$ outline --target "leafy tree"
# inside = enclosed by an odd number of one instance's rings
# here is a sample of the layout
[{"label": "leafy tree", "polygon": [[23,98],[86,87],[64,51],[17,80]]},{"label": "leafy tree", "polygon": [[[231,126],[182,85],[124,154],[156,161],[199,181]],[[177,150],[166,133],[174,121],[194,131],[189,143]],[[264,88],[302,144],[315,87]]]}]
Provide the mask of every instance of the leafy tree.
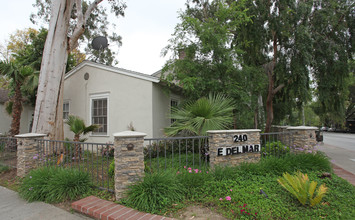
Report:
[{"label": "leafy tree", "polygon": [[178,51],[184,50],[186,55],[183,60],[172,59],[167,63],[166,72],[170,71],[166,78],[170,82],[175,81],[185,90],[185,94],[189,97],[200,97],[202,93],[219,90],[224,91],[236,100],[241,109],[237,109],[237,114],[244,113],[243,116],[252,117],[254,111],[256,116],[261,106],[260,97],[266,97],[265,105],[266,109],[266,132],[270,131],[273,122],[280,123],[294,109],[301,110],[311,99],[311,76],[317,89],[321,110],[327,117],[343,116],[347,85],[343,84],[349,75],[348,60],[353,60],[351,52],[353,42],[354,18],[354,3],[350,1],[324,1],[266,0],[246,1],[218,0],[210,1],[197,0],[187,2],[187,10],[180,15],[182,21],[176,28],[173,39],[167,49],[173,51],[176,59]]},{"label": "leafy tree", "polygon": [[228,129],[232,125],[233,117],[233,111],[235,104],[232,99],[219,94],[214,96],[210,94],[208,98],[204,97],[197,100],[186,103],[182,108],[172,108],[171,118],[175,120],[173,124],[165,129],[165,134],[169,136],[174,136],[179,134],[190,135],[206,135],[208,130],[213,130]]},{"label": "leafy tree", "polygon": [[180,14],[181,23],[176,26],[174,35],[169,44],[165,49],[165,55],[169,51],[173,51],[173,57],[166,64],[163,70],[166,82],[176,82],[179,86],[183,88],[184,95],[190,100],[195,100],[210,93],[223,93],[234,99],[237,104],[236,107],[235,127],[251,126],[254,112],[257,107],[257,102],[260,89],[264,86],[263,80],[264,78],[260,69],[252,68],[246,68],[242,71],[241,55],[243,52],[238,45],[234,43],[234,37],[235,31],[251,21],[250,17],[246,14],[247,9],[245,8],[244,1],[234,1],[228,5],[223,1],[195,1],[187,3],[187,10]]},{"label": "leafy tree", "polygon": [[[63,124],[62,120],[63,88],[65,69],[69,53],[78,47],[79,39],[84,37],[87,30],[93,30],[92,35],[102,33],[108,26],[107,15],[102,13],[106,10],[99,5],[103,0],[96,0],[89,2],[82,0],[77,0],[73,1],[67,0],[59,0],[55,1],[45,0],[36,0],[36,5],[38,8],[37,18],[44,18],[45,21],[49,21],[49,28],[44,49],[38,88],[35,112],[32,132],[48,134],[51,139],[63,140]],[[121,0],[110,0],[111,10],[116,16],[122,15],[126,6]],[[35,15],[32,15],[32,20],[36,20]]]},{"label": "leafy tree", "polygon": [[351,67],[354,60],[355,32],[355,5],[354,1],[328,0],[330,1],[315,1],[313,7],[314,8],[311,19],[312,24],[310,30],[312,39],[313,57],[313,61],[311,66],[314,79],[317,86],[316,92],[318,105],[317,112],[320,116],[323,123],[328,125],[338,123],[343,124],[345,118],[346,104],[348,97],[350,77]]},{"label": "leafy tree", "polygon": [[[11,109],[12,116],[12,121],[10,131],[10,135],[13,136],[19,134],[23,99],[22,92],[21,90],[26,88],[22,86],[26,85],[28,81],[32,78],[35,72],[31,67],[27,66],[19,66],[16,62],[10,61],[0,61],[0,74],[8,77],[11,81],[11,88],[13,89],[13,93],[11,99],[11,103],[9,106]],[[28,83],[26,89],[30,90],[29,87],[32,83]]]}]

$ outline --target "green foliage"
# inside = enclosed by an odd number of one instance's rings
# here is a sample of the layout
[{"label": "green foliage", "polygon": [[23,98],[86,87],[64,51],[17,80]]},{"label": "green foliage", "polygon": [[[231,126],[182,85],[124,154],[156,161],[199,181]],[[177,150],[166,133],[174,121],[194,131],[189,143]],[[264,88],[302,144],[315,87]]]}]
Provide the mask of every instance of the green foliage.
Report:
[{"label": "green foliage", "polygon": [[[163,170],[162,174],[154,173],[148,176],[150,179],[147,184],[135,187],[136,192],[129,197],[141,196],[139,201],[135,201],[147,209],[150,200],[147,199],[149,194],[142,189],[146,189],[147,192],[158,192],[168,194],[175,191],[172,189],[168,191],[167,187],[174,186],[178,181],[179,189],[185,189],[179,192],[182,198],[174,200],[174,202],[168,203],[157,208],[155,213],[160,214],[165,214],[168,209],[177,207],[181,208],[191,204],[191,202],[198,202],[199,204],[211,207],[229,219],[316,219],[320,218],[335,219],[354,219],[355,215],[354,207],[355,203],[353,196],[355,192],[355,187],[346,181],[334,175],[330,178],[320,178],[322,171],[331,172],[330,167],[324,165],[324,160],[328,160],[323,154],[312,154],[301,152],[302,153],[287,155],[281,158],[275,157],[270,157],[264,158],[257,163],[245,163],[239,166],[233,167],[218,167],[208,171],[204,170],[196,172],[193,167],[176,170]],[[329,190],[326,195],[317,206],[317,208],[311,208],[304,206],[292,197],[292,195],[281,187],[277,180],[284,172],[292,173],[298,170],[302,170],[308,174],[309,178],[321,185],[326,184]],[[155,184],[165,184],[160,191],[157,190]],[[317,190],[313,191],[313,198],[316,198]],[[268,197],[260,193],[260,189],[264,191]],[[135,209],[132,203],[125,203]],[[176,204],[172,208],[170,204]],[[307,163],[302,163],[303,159]]]},{"label": "green foliage", "polygon": [[242,62],[241,55],[245,52],[240,49],[240,45],[235,43],[235,33],[242,27],[251,22],[251,18],[247,13],[248,9],[244,6],[246,1],[231,1],[227,4],[223,1],[211,1],[205,2],[197,1],[187,2],[187,9],[180,14],[181,22],[176,26],[175,31],[169,45],[166,47],[165,54],[169,51],[173,52],[173,57],[168,61],[163,69],[167,74],[161,78],[170,84],[176,83],[182,88],[186,98],[193,101],[210,93],[224,93],[234,100],[238,105],[234,106],[237,113],[235,119],[237,128],[248,127],[253,125],[253,115],[254,111],[257,106],[257,99],[261,89],[265,87],[265,75],[260,67],[245,68],[245,71],[241,71]]},{"label": "green foliage", "polygon": [[171,126],[165,129],[165,134],[169,136],[174,136],[179,134],[190,135],[206,135],[208,130],[218,130],[225,129],[229,128],[232,122],[233,118],[233,111],[235,104],[232,99],[228,98],[221,94],[214,95],[210,94],[208,98],[203,97],[194,102],[187,103],[184,107],[180,108],[172,108],[171,118],[176,120]]},{"label": "green foliage", "polygon": [[199,170],[201,169],[195,169],[190,167],[186,167],[183,169],[179,169],[176,176],[177,180],[181,183],[183,187],[186,191],[186,197],[191,200],[199,199],[199,195],[203,194],[202,187],[205,183],[207,181],[211,179],[212,175],[208,173],[209,172],[205,169]]},{"label": "green foliage", "polygon": [[317,182],[313,181],[310,182],[310,181],[307,174],[303,174],[299,171],[297,174],[293,176],[288,173],[284,173],[282,177],[277,180],[281,185],[295,197],[297,198],[302,205],[306,205],[306,203],[309,203],[310,207],[312,207],[320,203],[320,202],[325,195],[328,189],[325,185],[325,184],[320,185],[318,189],[317,190],[316,194],[314,194],[317,186]]},{"label": "green foliage", "polygon": [[353,37],[354,23],[354,6],[353,1],[345,1],[332,0],[316,2],[315,6],[318,10],[314,10],[312,17],[311,33],[312,41],[312,46],[315,52],[313,58],[313,68],[314,80],[317,85],[316,92],[317,98],[317,105],[315,111],[320,117],[322,123],[328,125],[338,123],[343,124],[345,116],[345,105],[348,95],[350,79],[351,63],[354,59],[354,41]]},{"label": "green foliage", "polygon": [[[0,165],[0,173],[6,172],[6,171],[10,170],[10,167],[6,166]],[[1,147],[0,149],[1,152]],[[1,143],[0,145],[1,146]]]},{"label": "green foliage", "polygon": [[170,170],[166,170],[168,171],[158,173],[146,174],[143,180],[129,187],[129,191],[127,193],[127,199],[123,202],[126,204],[141,211],[152,213],[157,213],[161,212],[174,203],[184,200],[185,190],[180,182],[176,181],[175,173]]},{"label": "green foliage", "polygon": [[84,135],[95,130],[95,129],[99,128],[99,125],[92,125],[86,126],[84,120],[77,116],[71,115],[70,116],[69,114],[68,119],[65,123],[70,126],[69,127],[70,131],[72,131],[74,134],[74,141],[79,141],[83,142],[87,139],[80,139],[80,135]]},{"label": "green foliage", "polygon": [[261,146],[261,154],[263,157],[268,156],[283,156],[289,153],[290,151],[290,147],[285,145],[280,142],[282,141],[276,141],[272,142],[266,142],[266,144]]},{"label": "green foliage", "polygon": [[177,169],[181,170],[187,167],[194,167],[203,169],[207,169],[209,165],[208,166],[207,158],[203,157],[198,154],[194,154],[191,152],[186,153],[183,149],[179,155],[179,153],[173,154],[167,154],[166,158],[163,151],[159,157],[155,157],[150,158],[148,154],[147,158],[146,156],[144,161],[145,165],[145,172],[158,172],[165,169],[170,168]]},{"label": "green foliage", "polygon": [[51,167],[44,167],[37,169],[33,170],[24,178],[22,183],[19,189],[20,196],[30,202],[36,201],[55,202],[61,202],[68,199],[72,200],[76,198],[80,195],[88,191],[91,187],[91,183],[89,174],[77,170],[71,169],[67,169]]},{"label": "green foliage", "polygon": [[112,161],[109,166],[109,169],[108,174],[110,177],[114,177],[115,173],[115,160],[112,160]]}]

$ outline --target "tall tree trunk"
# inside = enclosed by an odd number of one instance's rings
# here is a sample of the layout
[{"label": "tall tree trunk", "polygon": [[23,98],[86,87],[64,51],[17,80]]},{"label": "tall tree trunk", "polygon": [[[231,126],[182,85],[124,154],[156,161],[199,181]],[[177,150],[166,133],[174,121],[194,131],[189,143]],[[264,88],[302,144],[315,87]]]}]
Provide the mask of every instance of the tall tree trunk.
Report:
[{"label": "tall tree trunk", "polygon": [[14,136],[20,133],[20,126],[22,107],[22,102],[21,83],[17,81],[16,82],[15,89],[15,93],[12,102],[13,102],[12,111],[12,121],[11,125],[10,134],[12,136]]},{"label": "tall tree trunk", "polygon": [[[269,67],[267,71],[269,84],[268,87],[268,93],[266,102],[266,106],[267,118],[266,122],[265,133],[267,133],[271,131],[271,127],[273,119],[273,96],[274,98],[273,89],[274,83],[272,74],[273,72],[273,67]],[[273,65],[272,63],[271,65]]]},{"label": "tall tree trunk", "polygon": [[277,56],[277,39],[276,32],[272,30],[273,44],[273,61],[265,65],[269,83],[268,86],[268,94],[266,102],[266,106],[267,118],[265,130],[266,134],[267,133],[271,131],[271,127],[273,120],[273,100],[275,93],[283,87],[283,85],[279,86],[278,88],[274,89],[274,69],[276,64]]},{"label": "tall tree trunk", "polygon": [[63,106],[63,87],[66,64],[69,51],[68,48],[68,35],[69,22],[74,1],[68,0],[58,0],[52,1],[51,16],[48,33],[43,53],[36,103],[32,132],[37,133],[47,134],[50,139],[63,140],[63,121],[62,116]]}]

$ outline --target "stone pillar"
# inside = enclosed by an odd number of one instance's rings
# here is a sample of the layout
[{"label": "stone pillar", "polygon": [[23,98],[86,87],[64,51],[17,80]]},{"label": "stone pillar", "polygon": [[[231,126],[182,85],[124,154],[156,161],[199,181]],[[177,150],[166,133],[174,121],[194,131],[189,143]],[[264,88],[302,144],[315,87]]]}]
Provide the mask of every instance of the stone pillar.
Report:
[{"label": "stone pillar", "polygon": [[238,165],[243,162],[256,162],[260,160],[260,152],[261,148],[260,143],[260,130],[256,129],[249,130],[224,130],[208,131],[209,141],[209,145],[210,165],[212,169],[216,166],[233,166]]},{"label": "stone pillar", "polygon": [[44,134],[28,133],[26,134],[16,135],[17,141],[17,176],[22,177],[23,177],[31,170],[35,168],[36,168],[37,162],[38,152],[39,152],[37,139],[43,139],[46,135]]},{"label": "stone pillar", "polygon": [[295,127],[291,127],[287,128],[287,130],[293,132],[292,137],[293,135],[293,144],[291,147],[291,151],[293,152],[306,151],[313,151],[314,147],[317,143],[316,138],[316,133],[315,133],[318,128],[316,127],[299,126]]},{"label": "stone pillar", "polygon": [[144,177],[144,155],[143,148],[144,138],[147,134],[138,132],[131,131],[123,131],[125,132],[116,133],[114,134],[115,160],[115,192],[116,200],[120,200],[124,196],[124,192],[129,185]]}]

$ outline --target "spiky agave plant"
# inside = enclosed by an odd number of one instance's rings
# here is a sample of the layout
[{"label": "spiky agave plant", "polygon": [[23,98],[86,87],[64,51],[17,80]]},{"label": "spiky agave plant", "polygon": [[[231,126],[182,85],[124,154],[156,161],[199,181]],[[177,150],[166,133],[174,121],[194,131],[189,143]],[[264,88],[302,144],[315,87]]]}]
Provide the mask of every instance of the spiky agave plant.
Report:
[{"label": "spiky agave plant", "polygon": [[322,199],[325,195],[328,189],[325,185],[326,184],[321,184],[317,190],[316,192],[317,182],[315,181],[310,181],[307,174],[303,174],[299,172],[298,171],[296,175],[291,175],[287,172],[283,174],[283,177],[281,177],[277,180],[281,185],[282,186],[294,196],[295,196],[302,205],[306,205],[308,201],[311,208],[312,207],[318,204]]}]

